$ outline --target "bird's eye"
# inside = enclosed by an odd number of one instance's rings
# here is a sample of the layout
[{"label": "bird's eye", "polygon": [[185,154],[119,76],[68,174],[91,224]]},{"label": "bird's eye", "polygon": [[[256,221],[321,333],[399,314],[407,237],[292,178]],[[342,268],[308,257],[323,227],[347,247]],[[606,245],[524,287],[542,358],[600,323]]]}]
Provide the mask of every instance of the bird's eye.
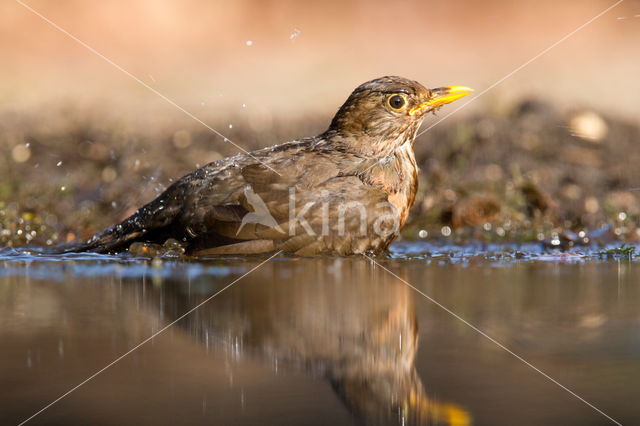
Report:
[{"label": "bird's eye", "polygon": [[404,96],[398,94],[394,94],[389,97],[387,101],[389,105],[393,110],[398,111],[402,109],[406,104],[406,100]]}]

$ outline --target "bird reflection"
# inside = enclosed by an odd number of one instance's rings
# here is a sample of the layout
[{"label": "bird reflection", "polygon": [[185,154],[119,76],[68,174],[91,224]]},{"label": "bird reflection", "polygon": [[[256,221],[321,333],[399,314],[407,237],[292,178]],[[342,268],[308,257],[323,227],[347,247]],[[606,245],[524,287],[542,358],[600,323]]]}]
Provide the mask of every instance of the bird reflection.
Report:
[{"label": "bird reflection", "polygon": [[[371,268],[370,263],[357,259],[324,259],[293,262],[271,262],[244,279],[226,292],[197,309],[178,324],[206,345],[234,357],[254,357],[274,365],[300,369],[328,378],[336,393],[356,419],[365,424],[440,424],[463,425],[471,423],[471,417],[462,407],[428,398],[414,363],[418,345],[418,327],[411,289]],[[203,279],[186,286],[183,281],[163,283],[163,309],[169,320],[176,318],[214,293],[219,288]]]}]

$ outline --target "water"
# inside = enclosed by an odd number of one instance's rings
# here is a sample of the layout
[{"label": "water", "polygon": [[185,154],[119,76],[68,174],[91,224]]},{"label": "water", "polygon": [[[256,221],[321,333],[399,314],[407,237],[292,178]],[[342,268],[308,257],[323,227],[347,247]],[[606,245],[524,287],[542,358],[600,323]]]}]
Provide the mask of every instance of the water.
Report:
[{"label": "water", "polygon": [[240,279],[267,258],[263,257],[212,259],[198,262],[156,261],[88,254],[51,257],[4,249],[0,254],[0,425],[20,423],[163,328],[168,328],[32,419],[29,424],[375,424],[478,424],[483,425],[608,424],[612,422],[434,303],[429,297],[497,340],[620,423],[639,424],[640,370],[640,265],[634,258],[604,258],[592,250],[565,254],[544,253],[536,246],[492,246],[439,247],[423,244],[397,244],[389,257],[376,259],[381,267],[364,258],[274,258]]}]

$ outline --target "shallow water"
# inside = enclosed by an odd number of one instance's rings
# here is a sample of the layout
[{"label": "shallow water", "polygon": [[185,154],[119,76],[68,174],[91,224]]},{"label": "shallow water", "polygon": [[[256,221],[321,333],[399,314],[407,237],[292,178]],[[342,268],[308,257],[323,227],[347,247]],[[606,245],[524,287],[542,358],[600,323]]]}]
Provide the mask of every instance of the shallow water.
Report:
[{"label": "shallow water", "polygon": [[[415,244],[396,244],[388,257],[376,258],[377,265],[365,258],[275,258],[255,257],[155,262],[127,257],[92,255],[47,256],[6,249],[0,252],[0,424],[19,424],[70,390],[75,390],[30,420],[29,424],[179,424],[486,424],[490,425],[609,424],[613,422],[481,334],[479,329],[623,425],[639,423],[640,371],[640,264],[633,258],[608,258],[592,248],[563,254],[543,251],[539,246],[439,246]],[[75,388],[101,369],[101,373]]]}]

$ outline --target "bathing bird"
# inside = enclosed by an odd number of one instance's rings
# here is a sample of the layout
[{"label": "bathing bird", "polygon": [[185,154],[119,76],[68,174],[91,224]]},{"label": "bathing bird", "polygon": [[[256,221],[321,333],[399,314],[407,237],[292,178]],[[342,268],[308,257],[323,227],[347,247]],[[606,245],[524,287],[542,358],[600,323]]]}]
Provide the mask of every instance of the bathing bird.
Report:
[{"label": "bathing bird", "polygon": [[177,239],[189,254],[199,256],[229,254],[254,254],[281,251],[304,256],[324,254],[345,255],[382,252],[395,239],[406,222],[415,198],[418,182],[418,172],[413,147],[418,129],[428,113],[471,93],[472,89],[462,86],[449,86],[429,89],[415,81],[395,76],[386,76],[366,82],[355,89],[334,116],[327,130],[320,134],[233,156],[210,163],[186,175],[172,184],[167,190],[120,223],[95,235],[87,241],[67,247],[65,251],[85,251],[108,253],[125,251],[134,242],[161,244],[168,239]]}]

